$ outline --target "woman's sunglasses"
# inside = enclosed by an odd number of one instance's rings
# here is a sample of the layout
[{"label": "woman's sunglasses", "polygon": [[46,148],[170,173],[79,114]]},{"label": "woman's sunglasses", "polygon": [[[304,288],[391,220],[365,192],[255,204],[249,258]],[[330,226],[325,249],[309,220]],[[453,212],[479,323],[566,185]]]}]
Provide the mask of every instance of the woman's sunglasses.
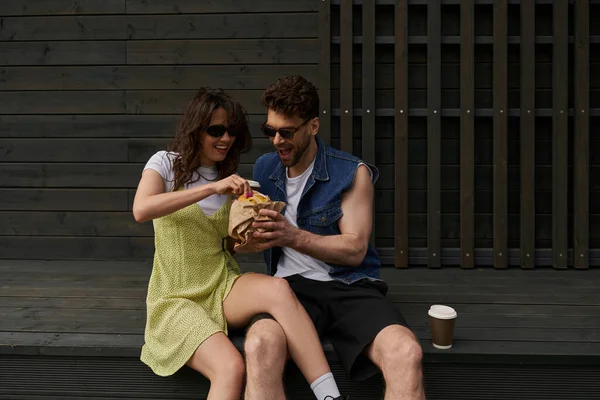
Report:
[{"label": "woman's sunglasses", "polygon": [[229,131],[228,128],[223,125],[211,125],[206,129],[206,133],[212,137],[218,138],[223,136],[227,131],[231,137],[234,137],[238,134],[235,132]]},{"label": "woman's sunglasses", "polygon": [[284,139],[291,140],[296,132],[313,119],[308,119],[294,129],[284,128],[279,129],[275,129],[266,125],[266,121],[262,124],[261,129],[266,136],[271,137],[275,137],[277,133]]}]

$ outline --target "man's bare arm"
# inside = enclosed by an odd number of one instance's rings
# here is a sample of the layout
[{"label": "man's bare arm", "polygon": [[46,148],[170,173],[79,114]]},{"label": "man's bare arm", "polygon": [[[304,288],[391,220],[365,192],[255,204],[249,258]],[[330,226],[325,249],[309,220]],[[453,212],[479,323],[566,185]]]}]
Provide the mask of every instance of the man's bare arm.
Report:
[{"label": "man's bare arm", "polygon": [[263,247],[268,248],[277,246],[284,247],[289,247],[315,258],[328,263],[349,266],[359,266],[366,254],[372,228],[373,186],[368,168],[364,166],[359,166],[352,188],[342,196],[341,206],[343,214],[339,222],[341,234],[327,236],[314,234],[290,225],[281,214],[276,215],[271,212],[262,211],[267,215],[275,217],[275,222],[269,223],[263,223],[257,226],[274,229],[274,232],[256,233],[255,237],[270,239]]}]

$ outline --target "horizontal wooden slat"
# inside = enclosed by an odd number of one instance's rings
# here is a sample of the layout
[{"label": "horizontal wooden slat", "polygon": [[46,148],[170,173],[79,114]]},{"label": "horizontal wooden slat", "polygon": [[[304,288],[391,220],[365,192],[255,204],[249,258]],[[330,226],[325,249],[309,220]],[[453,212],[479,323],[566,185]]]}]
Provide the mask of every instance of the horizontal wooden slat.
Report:
[{"label": "horizontal wooden slat", "polygon": [[[190,100],[192,99],[196,92],[190,90],[170,91],[166,90],[158,91],[147,91],[133,91],[127,92],[127,113],[132,114],[178,114],[182,113]],[[264,89],[262,90],[228,90],[227,93],[242,104],[248,113],[253,114],[266,114],[265,110],[260,101]]]},{"label": "horizontal wooden slat", "polygon": [[28,41],[35,40],[81,40],[148,39],[215,39],[238,38],[301,38],[314,37],[317,26],[317,14],[311,13],[255,14],[188,15],[135,16],[29,17],[3,17],[3,25],[0,31],[0,40]]},{"label": "horizontal wooden slat", "polygon": [[[159,139],[140,139],[127,141],[128,152],[128,156],[127,160],[131,162],[143,163],[147,162],[152,155],[158,151],[165,149],[165,140]],[[253,164],[259,157],[268,152],[274,151],[274,148],[269,139],[263,137],[258,139],[253,139],[252,149],[247,153],[241,155],[241,163],[248,164]]]},{"label": "horizontal wooden slat", "polygon": [[[411,44],[416,44],[420,43],[423,45],[410,46],[409,61],[412,63],[427,63],[427,49],[425,36],[412,36],[410,39]],[[388,41],[386,37],[378,36],[375,41],[378,42],[377,63],[394,63],[394,53],[393,38]],[[457,47],[449,46],[444,46],[445,49],[442,53],[442,59],[443,63],[458,63],[460,60],[460,53]],[[493,62],[493,50],[492,46],[477,46],[477,55],[476,62]],[[538,46],[536,49],[536,62],[552,62],[552,46]],[[519,46],[509,46],[508,51],[506,55],[509,63],[519,62],[520,54]],[[336,64],[340,62],[340,52],[339,46],[332,46],[331,53],[331,59],[332,63]],[[460,38],[457,31],[456,36],[451,36],[443,35],[442,42],[452,42],[452,44],[460,44]],[[595,52],[590,52],[590,62],[598,62],[600,59],[600,55]],[[538,36],[539,41],[545,42],[547,38],[551,39],[551,32],[548,35]],[[476,38],[483,37],[488,44],[491,44],[491,36],[487,35],[482,36],[478,35]],[[353,57],[353,62],[360,63],[361,58],[359,53]],[[516,36],[509,36],[509,43],[513,38],[520,43],[520,38]],[[597,36],[591,40],[600,41],[600,36]],[[478,26],[482,26],[481,21],[477,18]],[[414,26],[415,21],[411,18],[411,26]],[[511,18],[512,21],[518,21],[518,17]],[[340,38],[333,37],[336,41]]]},{"label": "horizontal wooden slat", "polygon": [[225,0],[213,1],[179,0],[174,1],[166,0],[147,0],[143,1],[135,0],[126,0],[128,14],[162,14],[209,13],[245,13],[268,12],[305,12],[317,10],[317,4],[311,0],[264,0],[251,2],[244,0]]},{"label": "horizontal wooden slat", "polygon": [[[408,69],[409,80],[408,85],[409,89],[427,89],[427,64],[419,61],[410,61]],[[456,62],[443,61],[441,67],[442,73],[441,80],[443,89],[460,89],[460,64]],[[394,89],[394,64],[381,62],[378,57],[376,67],[376,89]],[[478,60],[474,65],[475,73],[473,77],[476,89],[492,89],[492,62],[482,62]],[[534,65],[537,78],[536,89],[552,89],[552,64],[548,62],[539,62]],[[508,87],[512,89],[520,88],[520,64],[513,61],[508,64]],[[353,75],[353,86],[357,89],[363,88],[359,63],[355,62],[355,67]],[[340,76],[337,72],[332,77],[332,89],[340,89]],[[591,87],[596,88],[600,86],[600,77],[592,77]],[[591,71],[600,71],[600,63],[590,63]],[[333,63],[334,72],[338,67],[339,63]]]},{"label": "horizontal wooden slat", "polygon": [[232,38],[239,39],[262,38],[301,38],[316,37],[317,23],[317,15],[313,13],[273,13],[257,14],[237,13],[233,14],[207,15],[196,14],[181,16],[177,15],[145,16],[134,16],[126,18],[128,39],[161,39],[223,39]]},{"label": "horizontal wooden slat", "polygon": [[[126,238],[144,237],[153,238],[152,224],[148,222],[143,224],[136,223],[130,211],[116,212],[99,211],[95,212],[81,211],[0,211],[0,236],[8,240],[12,237],[53,237],[76,238],[87,237],[91,240],[95,238],[110,237],[121,237]],[[408,213],[408,238],[413,239],[427,239],[427,214]],[[441,225],[440,238],[445,239],[458,239],[460,231],[460,215],[456,213],[446,213],[441,215]],[[393,213],[376,213],[375,222],[378,227],[376,234],[377,239],[394,239],[394,233]],[[474,239],[489,239],[493,230],[493,213],[484,214],[476,213]],[[538,223],[535,228],[536,240],[550,241],[552,237],[552,218],[550,214],[540,214],[536,219]],[[508,214],[508,239],[519,241],[519,214]],[[592,231],[591,238],[593,243],[597,243],[600,239],[600,232]],[[600,224],[600,215],[591,215],[590,224]]]},{"label": "horizontal wooden slat", "polygon": [[126,56],[127,46],[125,41],[86,41],[71,42],[66,41],[62,42],[0,42],[0,65],[13,65],[17,66],[28,65],[101,65],[124,64],[126,61]]},{"label": "horizontal wooden slat", "polygon": [[[442,109],[442,117],[458,117],[460,114],[460,109],[455,107],[450,107]],[[426,115],[426,109],[421,107],[413,107],[409,109],[409,117],[422,117]],[[493,109],[486,107],[475,109],[475,117],[490,117],[493,113]],[[394,115],[394,108],[389,108],[381,107],[376,109],[376,116],[389,117]],[[551,108],[542,107],[535,110],[536,117],[550,117],[552,113]],[[519,108],[508,107],[508,117],[519,117],[521,114]],[[600,108],[591,108],[589,115],[592,117],[596,117],[600,116]],[[340,108],[332,108],[332,116],[336,117],[340,116]],[[363,109],[354,109],[355,116],[362,116]],[[573,109],[569,109],[569,116],[573,115]]]},{"label": "horizontal wooden slat", "polygon": [[[143,329],[146,317],[144,310],[103,310],[99,314],[85,309],[62,309],[59,315],[56,311],[42,308],[18,309],[0,309],[0,330],[8,330],[16,332],[43,332],[78,333],[102,333],[139,334]],[[590,317],[580,317],[558,316],[554,318],[530,316],[490,316],[475,314],[461,314],[461,326],[467,330],[490,326],[498,328],[506,334],[511,333],[507,329],[519,330],[536,331],[543,335],[543,329],[562,329],[566,326],[573,330],[581,329],[585,337],[594,337],[589,330],[594,329],[600,324],[596,318]],[[426,312],[414,313],[403,313],[413,327],[427,327],[429,321]]]},{"label": "horizontal wooden slat", "polygon": [[48,212],[26,211],[20,212],[0,211],[0,236],[88,236],[97,237],[110,236],[133,237],[153,237],[152,222],[140,224],[135,221],[131,212]]},{"label": "horizontal wooden slat", "polygon": [[83,16],[77,17],[63,16],[43,17],[6,17],[2,19],[2,26],[0,30],[0,41],[42,41],[65,40],[108,40],[127,39],[127,20],[122,16]]},{"label": "horizontal wooden slat", "polygon": [[[460,193],[458,189],[442,191],[442,213],[460,213]],[[377,212],[386,213],[390,213],[394,212],[394,204],[393,193],[390,189],[376,190],[375,207]],[[492,213],[492,196],[493,192],[490,190],[477,190],[474,194],[475,199],[474,203],[475,213]],[[426,191],[413,189],[408,192],[408,206],[410,211],[414,213],[426,213],[426,207],[423,203],[426,199]],[[551,192],[547,190],[536,192],[535,205],[535,209],[538,214],[552,214],[552,207]],[[519,201],[519,190],[510,190],[508,196],[508,213],[517,214],[520,212]],[[600,205],[600,192],[590,192],[590,202],[597,201]],[[596,207],[592,214],[598,214],[600,207]]]},{"label": "horizontal wooden slat", "polygon": [[[133,164],[101,163],[90,164],[82,163],[1,163],[0,168],[0,186],[11,187],[68,187],[91,188],[98,187],[121,188],[133,188],[137,186],[144,164],[140,163]],[[409,165],[408,176],[409,176],[408,189],[413,190],[426,190],[426,179],[427,167],[423,165]],[[447,165],[442,168],[442,190],[459,189],[459,166]],[[492,190],[491,179],[492,167],[487,165],[475,167],[475,190]],[[537,190],[551,190],[551,166],[546,166],[536,166]],[[393,165],[379,165],[380,177],[377,185],[377,189],[393,189]],[[508,166],[508,190],[519,190],[519,169],[515,166]],[[591,166],[590,171],[590,191],[600,191],[600,166]],[[252,164],[241,164],[238,171],[245,176],[252,176]]]},{"label": "horizontal wooden slat", "polygon": [[[228,89],[262,89],[268,85],[275,76],[298,73],[310,80],[316,80],[316,64],[305,65],[306,59],[299,60],[297,65],[249,65],[237,66],[203,65],[171,67],[150,65],[138,66],[98,67],[94,66],[71,67],[6,67],[0,69],[3,76],[0,88],[6,90],[18,90],[107,89],[187,89],[207,84]],[[83,59],[63,62],[58,56],[51,56],[53,50],[63,42],[54,42],[52,48],[46,43],[23,43],[24,49],[16,43],[0,42],[0,64],[21,65],[20,58],[25,58],[23,64],[91,64]],[[125,44],[121,42],[92,42],[87,54],[83,49],[73,49],[73,57],[95,57],[93,64],[123,64],[125,59],[124,48]],[[394,89],[394,64],[376,64],[376,89]],[[409,64],[409,89],[427,89],[427,64]],[[442,85],[446,90],[459,89],[460,65],[444,63],[442,67]],[[492,65],[489,63],[475,64],[475,85],[479,90],[492,89]],[[537,64],[535,69],[538,81],[536,86],[538,90],[552,88],[552,63]],[[519,89],[519,64],[511,63],[509,67],[509,89]],[[361,70],[357,64],[353,70],[353,88],[362,89]],[[332,74],[332,89],[340,89],[339,74]],[[600,75],[591,81],[591,88],[600,88]],[[600,63],[592,63],[590,67],[592,71],[600,71]],[[173,56],[180,56],[171,48],[164,50]],[[87,42],[64,42],[70,45],[84,44]],[[145,45],[145,42],[130,42],[129,47],[134,44]],[[167,63],[181,64],[176,59]],[[102,57],[105,50],[108,58]],[[153,48],[148,51],[159,51]]]},{"label": "horizontal wooden slat", "polygon": [[119,139],[0,139],[0,159],[5,162],[42,162],[46,161],[51,162],[128,162],[128,141]]},{"label": "horizontal wooden slat", "polygon": [[[143,287],[147,285],[149,278],[149,271],[137,276],[127,273],[122,274],[118,271],[111,268],[107,268],[100,274],[96,273],[95,275],[81,274],[76,271],[69,275],[64,275],[57,271],[50,270],[38,275],[30,273],[12,273],[5,275],[6,279],[5,282],[9,290],[3,293],[6,297],[12,294],[18,294],[18,290],[26,286],[33,287],[47,286],[52,287],[64,287],[75,284],[82,288],[102,286],[106,288],[114,288],[127,286],[132,288],[136,286]],[[547,286],[543,286],[535,292],[542,292],[552,290],[552,288]],[[589,293],[590,288],[583,286],[583,293]],[[498,285],[492,284],[494,292],[498,292]],[[40,280],[32,282],[32,276],[37,276]],[[12,312],[5,309],[8,307],[2,306],[4,312]],[[83,308],[81,307],[70,307],[73,308]]]},{"label": "horizontal wooden slat", "polygon": [[[475,165],[492,165],[493,142],[491,138],[479,138],[475,140],[475,153],[474,157]],[[444,150],[441,155],[442,164],[447,165],[460,165],[460,139],[448,139],[444,138],[442,141],[442,147]],[[408,141],[409,151],[409,164],[426,164],[427,139],[419,138],[412,138]],[[392,143],[392,139],[377,138],[376,156],[379,164],[391,164],[394,160],[394,156],[393,149],[389,147]],[[552,156],[550,152],[552,142],[551,138],[538,138],[536,140],[536,144],[541,150],[536,160],[536,166],[547,165],[552,165]],[[507,143],[508,147],[508,165],[519,165],[519,154],[520,142],[518,137],[510,137]],[[589,146],[590,152],[597,154],[592,154],[591,161],[592,166],[600,164],[600,138],[596,138],[590,141]],[[573,165],[572,155],[569,159],[569,165]]]},{"label": "horizontal wooden slat", "polygon": [[[571,294],[538,295],[524,293],[513,295],[509,302],[516,305],[527,304],[570,305],[583,305],[598,302],[600,298],[596,295],[575,296]],[[447,304],[451,302],[461,304],[488,304],[501,303],[495,294],[481,293],[474,293],[466,291],[462,294],[438,294],[433,296],[429,293],[411,295],[411,300],[419,302],[426,302],[428,298],[431,304]],[[486,328],[465,328],[460,330],[455,329],[455,337],[468,335],[474,340],[502,340],[507,338],[507,329],[496,328],[492,329]],[[519,329],[519,339],[525,341],[540,341],[544,342],[556,340],[557,331],[553,329]],[[597,330],[588,331],[564,329],[559,332],[570,338],[566,341],[586,341],[592,338],[597,343]],[[406,297],[399,294],[394,293],[385,296],[393,302],[406,301]],[[421,328],[421,334],[426,333],[425,328]],[[493,335],[498,330],[498,336]],[[456,324],[457,328],[461,324]]]},{"label": "horizontal wooden slat", "polygon": [[[0,154],[4,162],[42,162],[46,161],[67,162],[146,162],[155,151],[166,149],[171,140],[172,133],[159,138],[150,138],[158,135],[160,131],[147,138],[91,138],[87,139],[71,138],[30,138],[23,134],[24,138],[0,138]],[[261,155],[273,149],[270,143],[257,128],[264,118],[256,117],[256,122],[250,125],[254,137],[251,152],[242,155],[242,163],[252,163]],[[409,140],[410,157],[409,165],[426,165],[427,140],[418,138]],[[442,155],[442,165],[458,165],[460,160],[460,139],[443,139],[442,143],[445,150]],[[475,165],[480,166],[491,165],[492,155],[492,139],[477,139],[475,147],[476,151]],[[395,159],[391,139],[377,139],[380,145],[375,149],[379,165],[392,164]],[[537,167],[553,165],[549,150],[552,142],[550,138],[537,139],[539,148],[543,149],[536,161]],[[511,138],[508,142],[509,155],[508,165],[519,165],[519,138]],[[589,150],[593,153],[600,150],[600,139],[590,140]],[[592,156],[591,165],[600,165],[600,156]],[[573,166],[573,160],[569,160],[569,165]]]},{"label": "horizontal wooden slat", "polygon": [[313,64],[318,62],[318,39],[286,39],[274,38],[270,40],[239,39],[225,40],[159,40],[127,41],[127,63],[131,65],[136,64],[272,64]]},{"label": "horizontal wooden slat", "polygon": [[137,137],[174,137],[176,124],[180,116],[109,115],[46,115],[40,116],[0,116],[0,138],[10,137],[15,138],[76,138],[80,137],[99,138],[114,137],[118,138]]},{"label": "horizontal wooden slat", "polygon": [[109,276],[114,276],[118,274],[121,276],[146,276],[151,270],[153,266],[151,261],[120,261],[107,263],[102,261],[85,260],[75,261],[53,260],[25,260],[13,259],[0,261],[0,272],[8,274],[9,273],[27,273],[35,275],[44,276],[48,274],[56,276],[73,275],[84,277],[92,277],[101,271]]},{"label": "horizontal wooden slat", "polygon": [[85,14],[120,14],[125,12],[125,0],[24,0],[17,1],[4,1],[0,2],[0,15],[5,16],[46,15],[62,15]]},{"label": "horizontal wooden slat", "polygon": [[[426,119],[421,118],[426,115],[422,113],[424,109],[412,109],[413,114],[408,119],[409,140],[426,138]],[[393,115],[388,113],[387,109],[380,110],[383,114],[378,117],[376,121],[377,133],[377,138],[386,139],[394,138],[393,131]],[[538,109],[538,113],[542,114],[544,117],[536,119],[536,137],[544,140],[552,138],[552,123],[551,118],[544,118],[551,116],[551,110],[547,109]],[[492,118],[476,118],[476,142],[480,139],[491,139],[493,136],[493,122]],[[461,131],[459,118],[444,118],[444,134],[442,140],[449,139],[459,139]],[[518,139],[519,118],[509,118],[508,121],[509,141]],[[359,133],[361,132],[360,118],[355,118],[354,122],[353,129]],[[332,123],[334,129],[339,129],[339,119],[333,118]],[[458,109],[450,109],[453,117],[459,117]],[[600,122],[594,115],[590,122],[595,123]],[[488,109],[478,110],[484,113],[491,111]],[[514,109],[515,115],[518,115],[518,110]],[[491,116],[488,112],[487,116]]]},{"label": "horizontal wooden slat", "polygon": [[[442,105],[444,109],[458,109],[460,105],[460,90],[448,90],[442,89],[441,94]],[[492,108],[492,97],[493,91],[485,89],[481,90],[477,89],[474,94],[476,110]],[[409,108],[427,108],[427,94],[426,90],[409,90]],[[377,90],[375,98],[377,108],[393,109],[393,90]],[[552,90],[546,89],[536,90],[536,104],[537,108],[548,109],[552,107],[550,95]],[[509,108],[518,108],[520,95],[519,90],[511,90],[508,90],[508,102]],[[594,104],[600,104],[600,90],[591,89],[590,92],[590,101],[594,101]],[[354,108],[360,108],[362,91],[360,90],[353,91],[354,103]],[[332,106],[339,109],[339,103],[338,98],[334,96]],[[337,95],[340,91],[332,90],[332,94]]]},{"label": "horizontal wooden slat", "polygon": [[198,88],[202,86],[210,86],[226,89],[254,89],[263,90],[272,83],[275,77],[295,74],[299,74],[312,81],[316,79],[316,65],[274,65],[224,66],[211,65],[207,66],[130,66],[108,67],[7,67],[0,69],[0,90],[81,90],[150,89],[183,89]]},{"label": "horizontal wooden slat", "polygon": [[[99,163],[95,164],[75,163],[2,163],[0,167],[0,187],[15,187],[30,188],[34,187],[75,188],[132,188],[137,187],[145,164],[105,164]],[[252,176],[252,165],[242,164],[237,171],[244,176]]]},{"label": "horizontal wooden slat", "polygon": [[[7,105],[0,109],[0,113],[11,114],[123,114],[146,114],[150,113],[171,114],[181,114],[196,92],[192,90],[184,90],[180,91],[73,91],[55,92],[39,91],[17,92],[0,92],[0,104]],[[244,104],[250,113],[264,113],[264,109],[260,103],[260,97],[263,91],[228,91],[229,94]]]},{"label": "horizontal wooden slat", "polygon": [[[390,6],[395,4],[396,0],[375,0],[375,5],[386,5]],[[474,5],[491,5],[497,0],[474,0]],[[408,0],[408,5],[426,5],[429,0]],[[459,5],[461,2],[461,0],[441,0],[442,5]],[[547,5],[551,5],[553,0],[533,0],[534,4]],[[524,0],[508,0],[508,4],[519,4]],[[362,5],[364,0],[353,0],[353,4],[358,5]],[[331,0],[331,4],[335,5],[339,5],[341,0]],[[592,5],[593,3],[599,0],[591,0]]]},{"label": "horizontal wooden slat", "polygon": [[[90,188],[99,187],[122,188],[136,188],[144,163],[128,164],[113,164],[99,163],[95,164],[77,163],[2,163],[0,167],[0,186],[11,187],[71,187]],[[409,190],[426,190],[426,165],[410,165],[408,173],[410,177],[409,182]],[[459,166],[446,165],[442,170],[442,190],[459,189]],[[475,190],[491,190],[491,183],[489,178],[492,172],[492,166],[477,166],[475,170]],[[551,166],[540,166],[536,168],[537,183],[536,190],[551,190]],[[393,165],[380,165],[380,171],[381,177],[377,185],[377,189],[393,189]],[[509,166],[509,191],[519,190],[519,168],[514,166]],[[591,177],[590,186],[590,191],[600,191],[600,167],[592,166],[590,172]],[[240,174],[252,176],[252,164],[241,164],[239,168]]]},{"label": "horizontal wooden slat", "polygon": [[[413,35],[409,36],[409,44],[424,45],[428,44],[429,40],[426,35],[422,34],[423,35]],[[444,35],[441,40],[442,44],[460,44],[460,35]],[[484,35],[478,34],[475,38],[475,44],[493,44],[493,39],[491,35]],[[537,35],[535,40],[536,44],[552,44],[554,40],[551,35]],[[394,44],[394,36],[378,35],[376,38],[376,44]],[[512,35],[507,36],[508,44],[520,44],[520,36]],[[600,35],[590,36],[590,43],[600,43]],[[354,35],[353,38],[353,43],[360,44],[363,42],[363,37]],[[340,40],[339,36],[332,36],[332,44],[339,44]],[[573,42],[573,36],[568,37],[569,42]]]},{"label": "horizontal wooden slat", "polygon": [[[173,137],[176,122],[181,118],[180,113],[173,115],[0,115],[0,137],[62,138],[73,137],[92,137],[96,138],[113,137]],[[381,116],[376,119],[376,134],[378,139],[393,139],[393,118]],[[479,118],[477,128],[477,139],[476,143],[480,146],[479,150],[483,150],[487,144],[479,145],[492,137],[492,128],[491,119],[485,118]],[[418,117],[412,117],[408,119],[409,124],[410,140],[424,139],[426,132],[426,120]],[[536,137],[545,144],[552,137],[551,118],[538,118],[536,122]],[[460,124],[458,118],[444,118],[444,140],[460,138]],[[265,114],[249,115],[250,130],[254,137],[264,137],[259,128],[265,118]],[[513,133],[509,134],[509,163],[517,159],[510,154],[511,150],[516,150],[511,143],[518,138]],[[517,132],[519,127],[517,119],[509,119],[509,132]],[[356,118],[353,122],[353,130],[360,134],[362,130],[360,119]],[[600,163],[600,156],[592,155],[591,164]],[[334,131],[339,129],[339,119],[332,119]],[[541,153],[542,159],[551,159]],[[591,146],[596,146],[597,141],[593,141]],[[488,158],[481,156],[480,160]],[[380,150],[380,154],[387,154]],[[592,122],[596,121],[595,116]]]},{"label": "horizontal wooden slat", "polygon": [[93,310],[61,309],[59,314],[54,310],[36,308],[25,310],[0,309],[0,331],[31,332],[39,332],[90,333],[138,334],[142,331],[145,323],[145,312],[141,310],[102,310],[102,312],[93,312]]},{"label": "horizontal wooden slat", "polygon": [[126,93],[121,91],[87,91],[65,92],[0,92],[0,104],[2,104],[2,108],[0,108],[0,114],[124,114],[126,110]]},{"label": "horizontal wooden slat", "polygon": [[[460,214],[443,214],[441,217],[441,228],[440,235],[442,239],[455,239],[457,245],[460,232]],[[408,232],[408,237],[412,239],[427,239],[427,214],[415,214],[409,213],[408,221],[409,225]],[[491,238],[493,235],[493,214],[476,214],[474,236],[477,239],[487,239],[491,248]],[[378,227],[376,234],[376,238],[394,238],[393,214],[377,214],[375,220]],[[552,222],[551,215],[539,215],[536,219],[537,223],[535,228],[536,240],[541,240],[547,242],[551,240],[552,234]],[[519,214],[508,214],[508,238],[518,241],[520,233],[519,228]],[[600,238],[600,233],[592,232],[592,239],[596,244]],[[600,215],[590,217],[592,222],[600,223]]]},{"label": "horizontal wooden slat", "polygon": [[[0,138],[96,138],[150,138],[154,137],[169,138],[174,138],[177,123],[182,115],[47,115],[39,116],[26,116],[0,116]],[[254,137],[263,138],[264,134],[260,130],[260,126],[265,120],[265,115],[250,115],[249,120],[250,132]]]},{"label": "horizontal wooden slat", "polygon": [[[408,301],[411,295],[430,294],[442,294],[446,295],[451,294],[456,295],[465,293],[466,288],[470,288],[470,294],[484,294],[497,295],[499,304],[503,300],[510,300],[512,296],[523,293],[501,285],[488,285],[484,283],[477,282],[470,285],[444,285],[437,281],[435,284],[414,284],[410,285],[398,284],[393,287],[393,291],[397,292],[398,296],[406,296]],[[540,286],[532,285],[527,288],[529,293],[533,295],[551,297],[556,294],[557,289],[561,289],[566,290],[566,287],[550,286]],[[571,294],[575,297],[578,295],[600,297],[594,287],[586,286],[578,286],[576,294]],[[490,319],[487,323],[482,321],[479,327],[486,326],[490,326]],[[59,283],[57,282],[56,286],[66,286],[69,282]],[[426,311],[422,317],[428,317]],[[105,285],[110,287],[112,282],[110,282]],[[590,317],[590,322],[597,321]],[[420,305],[427,310],[428,306]],[[114,286],[119,285],[115,281]],[[515,281],[513,285],[519,285]],[[595,301],[589,304],[597,304]],[[525,289],[522,285],[520,289]],[[472,325],[467,323],[466,326]],[[600,318],[600,315],[596,317]]]},{"label": "horizontal wooden slat", "polygon": [[33,259],[87,259],[108,260],[151,259],[154,247],[153,238],[117,237],[113,238],[83,237],[29,237],[5,236],[0,238],[0,258]]},{"label": "horizontal wooden slat", "polygon": [[[44,91],[0,92],[0,104],[7,105],[0,110],[0,114],[120,114],[181,114],[189,101],[195,94],[195,90],[141,90],[137,91],[72,91],[52,92]],[[264,114],[265,110],[260,103],[263,90],[227,90],[229,94],[242,103],[250,114]],[[444,107],[442,114],[449,109],[458,109],[460,102],[460,90],[442,90],[441,96]],[[492,108],[492,90],[476,90],[475,94],[476,116],[484,109]],[[377,90],[375,97],[377,109],[393,109],[394,94],[393,90]],[[426,109],[427,95],[426,90],[410,90],[409,95],[409,108]],[[540,109],[551,109],[551,90],[539,90],[536,94],[536,103]],[[508,90],[508,108],[518,107],[520,94],[518,90]],[[358,90],[353,92],[354,108],[360,108],[362,91]],[[339,91],[332,89],[332,108],[339,109]],[[590,102],[594,104],[600,101],[600,90],[590,90]]]},{"label": "horizontal wooden slat", "polygon": [[[426,190],[426,179],[427,167],[424,165],[409,165],[409,169],[408,173],[409,179],[409,190],[415,189]],[[477,166],[475,169],[475,190],[492,190],[492,166]],[[459,189],[459,166],[451,165],[445,165],[442,169],[442,190],[453,189]],[[552,185],[551,180],[552,176],[551,171],[551,166],[538,166],[536,169],[536,190],[551,190]],[[393,165],[380,165],[380,179],[378,185],[378,189],[393,189]],[[519,190],[519,168],[516,166],[508,166],[508,190]],[[600,177],[594,174],[600,174],[600,169],[597,165],[590,168],[590,190],[595,191],[600,190]]]},{"label": "horizontal wooden slat", "polygon": [[146,310],[146,304],[144,299],[90,299],[83,297],[76,300],[65,298],[33,297],[29,298],[25,297],[0,297],[0,308],[17,308],[34,307],[54,309],[60,308],[73,309],[87,309],[88,312],[101,309],[128,310]]},{"label": "horizontal wooden slat", "polygon": [[67,211],[124,211],[128,210],[128,191],[123,189],[21,189],[0,188],[0,210],[19,210],[23,211],[42,210]]}]

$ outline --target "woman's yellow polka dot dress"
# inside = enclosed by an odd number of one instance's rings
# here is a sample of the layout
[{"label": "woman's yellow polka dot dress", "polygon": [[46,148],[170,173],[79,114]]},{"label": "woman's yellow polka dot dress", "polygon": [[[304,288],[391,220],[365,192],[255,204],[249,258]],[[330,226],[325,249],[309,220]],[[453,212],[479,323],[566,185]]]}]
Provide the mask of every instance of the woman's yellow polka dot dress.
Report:
[{"label": "woman's yellow polka dot dress", "polygon": [[171,214],[154,220],[155,240],[155,250],[154,263],[147,294],[147,319],[145,333],[145,343],[142,349],[141,358],[157,375],[166,376],[173,374],[183,366],[203,341],[217,332],[227,333],[227,324],[224,316],[222,304],[232,287],[235,280],[241,273],[239,267],[229,252],[224,250],[223,241],[227,236],[227,232],[231,199],[211,216],[206,216],[198,204],[193,204]]}]

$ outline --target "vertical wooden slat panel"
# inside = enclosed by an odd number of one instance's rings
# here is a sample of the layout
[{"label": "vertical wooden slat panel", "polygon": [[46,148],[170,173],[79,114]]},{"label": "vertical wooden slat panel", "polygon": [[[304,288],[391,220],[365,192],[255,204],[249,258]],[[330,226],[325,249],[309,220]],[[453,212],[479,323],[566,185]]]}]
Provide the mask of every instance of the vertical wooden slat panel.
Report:
[{"label": "vertical wooden slat panel", "polygon": [[345,151],[352,153],[352,141],[353,133],[352,131],[353,125],[352,121],[353,117],[353,86],[352,88],[353,60],[353,0],[341,0],[340,19],[340,97],[340,127],[341,143],[340,148]]},{"label": "vertical wooden slat panel", "polygon": [[[362,10],[363,14],[363,22],[362,72],[362,159],[371,164],[375,165],[375,22],[376,24],[375,2],[371,1],[363,2]],[[373,227],[371,235],[371,243],[375,245],[375,210],[373,207]]]},{"label": "vertical wooden slat panel", "polygon": [[568,210],[568,191],[568,91],[568,0],[555,0],[553,4],[553,28],[554,32],[553,59],[553,131],[552,170],[553,180],[552,197],[553,263],[555,268],[561,269],[567,267],[567,251],[568,247],[567,236],[568,224],[567,220]]},{"label": "vertical wooden slat panel", "polygon": [[430,0],[428,4],[428,112],[428,140],[427,144],[428,152],[427,162],[428,166],[428,245],[429,267],[438,269],[441,265],[441,183],[441,0]]},{"label": "vertical wooden slat panel", "polygon": [[521,177],[520,234],[520,240],[521,268],[535,268],[535,262],[535,4],[533,0],[521,2],[521,99],[520,122],[520,142],[521,146],[520,153]]},{"label": "vertical wooden slat panel", "polygon": [[573,214],[574,218],[574,267],[579,268],[588,268],[589,224],[588,220],[589,216],[589,0],[578,0],[575,4],[575,52],[574,75],[575,114],[574,135],[574,196],[573,200],[574,208]]},{"label": "vertical wooden slat panel", "polygon": [[325,143],[330,144],[331,128],[331,96],[330,92],[331,78],[331,73],[330,52],[331,46],[330,3],[322,0],[319,4],[319,61],[319,82],[320,118],[319,136]]},{"label": "vertical wooden slat panel", "polygon": [[408,21],[407,6],[408,0],[397,0],[395,10],[395,125],[394,129],[395,173],[395,267],[402,268],[408,267]]},{"label": "vertical wooden slat panel", "polygon": [[494,110],[493,119],[493,176],[494,202],[493,206],[494,254],[494,268],[507,268],[507,131],[507,26],[507,0],[499,0],[494,2],[493,9],[493,104]]},{"label": "vertical wooden slat panel", "polygon": [[465,268],[474,268],[474,113],[474,0],[462,0],[461,5],[461,78],[461,113],[460,166],[460,181],[461,203],[460,216],[461,226],[460,230],[461,266]]}]

